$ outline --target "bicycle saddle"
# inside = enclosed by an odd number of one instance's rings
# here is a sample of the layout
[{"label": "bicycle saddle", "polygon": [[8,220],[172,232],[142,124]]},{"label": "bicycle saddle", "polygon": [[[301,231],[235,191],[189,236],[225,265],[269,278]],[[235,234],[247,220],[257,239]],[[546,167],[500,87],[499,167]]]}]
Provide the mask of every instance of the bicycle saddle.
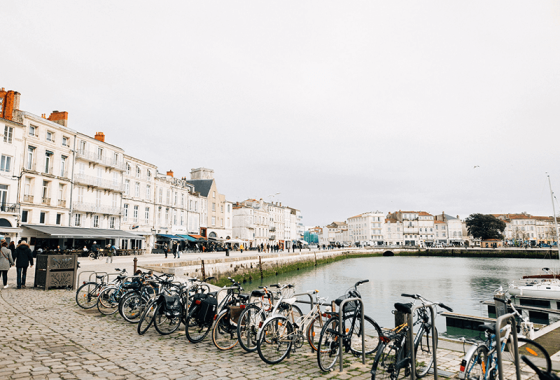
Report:
[{"label": "bicycle saddle", "polygon": [[394,306],[396,310],[406,314],[411,314],[412,312],[412,303],[395,303]]},{"label": "bicycle saddle", "polygon": [[261,290],[253,290],[251,293],[251,297],[269,297],[270,295]]},{"label": "bicycle saddle", "polygon": [[245,294],[239,294],[239,298],[241,301],[245,301],[245,302],[249,300],[250,296],[251,295]]},{"label": "bicycle saddle", "polygon": [[482,324],[478,326],[478,329],[482,331],[486,331],[491,333],[495,333],[495,327],[497,327],[493,324]]},{"label": "bicycle saddle", "polygon": [[104,278],[106,276],[104,275],[96,275],[97,278],[100,279]]}]

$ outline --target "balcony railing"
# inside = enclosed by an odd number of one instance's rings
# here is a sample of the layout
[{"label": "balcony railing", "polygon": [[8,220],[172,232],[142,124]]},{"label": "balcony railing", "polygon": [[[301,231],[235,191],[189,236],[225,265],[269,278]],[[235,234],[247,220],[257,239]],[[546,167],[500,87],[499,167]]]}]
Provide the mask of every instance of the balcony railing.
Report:
[{"label": "balcony railing", "polygon": [[66,200],[62,199],[59,199],[58,202],[58,206],[61,207],[66,207]]},{"label": "balcony railing", "polygon": [[46,205],[50,205],[51,201],[51,198],[47,197],[43,197],[42,199],[42,203]]},{"label": "balcony railing", "polygon": [[33,195],[24,195],[24,201],[26,202],[33,203],[34,197]]},{"label": "balcony railing", "polygon": [[82,184],[109,189],[115,191],[123,192],[125,186],[121,183],[103,179],[97,177],[81,174],[83,173],[77,173],[74,177],[74,181]]},{"label": "balcony railing", "polygon": [[18,204],[0,203],[0,212],[7,213],[12,213],[16,214],[19,213],[20,207],[20,205]]},{"label": "balcony railing", "polygon": [[99,157],[99,156],[96,152],[92,152],[85,150],[77,150],[77,158],[83,158],[87,160],[91,161],[110,167],[114,168],[118,170],[125,171],[126,167],[125,163],[122,161],[118,161],[113,158],[103,156]]},{"label": "balcony railing", "polygon": [[276,236],[274,235],[270,235],[269,240],[275,240]]},{"label": "balcony railing", "polygon": [[275,227],[271,227],[270,226],[269,231],[274,232],[276,231],[276,228]]},{"label": "balcony railing", "polygon": [[74,202],[73,207],[76,211],[80,211],[96,213],[114,215],[121,215],[122,211],[121,208],[102,205],[98,205],[93,203],[78,202]]}]

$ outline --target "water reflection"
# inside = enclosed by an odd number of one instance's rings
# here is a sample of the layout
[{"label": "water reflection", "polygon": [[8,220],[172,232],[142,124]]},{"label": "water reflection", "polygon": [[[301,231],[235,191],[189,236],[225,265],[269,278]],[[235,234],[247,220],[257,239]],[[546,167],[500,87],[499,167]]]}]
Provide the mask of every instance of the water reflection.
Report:
[{"label": "water reflection", "polygon": [[[487,316],[487,310],[479,302],[492,299],[493,293],[500,285],[507,289],[508,283],[524,275],[540,273],[543,267],[556,268],[560,265],[558,260],[480,258],[430,257],[393,257],[358,258],[346,260],[314,268],[310,268],[265,279],[262,284],[266,285],[277,282],[295,284],[297,293],[318,288],[321,296],[327,296],[331,300],[340,296],[357,281],[368,278],[370,282],[359,287],[366,304],[365,311],[382,326],[392,327],[394,323],[392,312],[394,303],[406,301],[400,293],[417,293],[431,300],[445,303],[453,308],[455,312],[470,315]],[[445,318],[438,318],[437,326],[440,331],[445,331]],[[253,289],[261,285],[259,280],[247,285],[244,288]]]}]

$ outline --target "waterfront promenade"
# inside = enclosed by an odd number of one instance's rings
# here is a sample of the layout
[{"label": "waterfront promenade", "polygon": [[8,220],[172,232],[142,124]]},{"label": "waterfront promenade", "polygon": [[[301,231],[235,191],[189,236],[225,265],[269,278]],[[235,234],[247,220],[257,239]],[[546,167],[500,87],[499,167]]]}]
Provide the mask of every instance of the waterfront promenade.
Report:
[{"label": "waterfront promenade", "polygon": [[[103,317],[95,310],[82,310],[75,303],[73,291],[59,290],[46,291],[29,288],[20,290],[14,289],[15,272],[12,268],[10,272],[10,288],[0,290],[0,379],[7,379],[241,379],[313,379],[318,377],[345,379],[368,379],[372,360],[368,358],[365,366],[350,355],[345,355],[346,364],[344,373],[335,371],[325,375],[319,371],[315,356],[305,347],[279,365],[270,366],[262,362],[256,353],[245,353],[239,347],[223,352],[216,349],[209,338],[197,345],[189,343],[181,330],[169,336],[161,336],[152,328],[143,336],[137,336],[136,325],[125,323],[118,315]],[[463,354],[459,345],[442,342],[438,356],[439,368],[454,378]],[[82,270],[113,271],[115,267],[132,269],[132,257],[117,257],[112,264],[106,264],[104,260],[81,259]],[[139,263],[166,261],[164,257],[140,256]],[[510,367],[506,379],[513,379]],[[223,257],[223,253],[215,253],[216,257]],[[523,379],[536,379],[531,375]],[[33,283],[28,278],[28,285]]]}]

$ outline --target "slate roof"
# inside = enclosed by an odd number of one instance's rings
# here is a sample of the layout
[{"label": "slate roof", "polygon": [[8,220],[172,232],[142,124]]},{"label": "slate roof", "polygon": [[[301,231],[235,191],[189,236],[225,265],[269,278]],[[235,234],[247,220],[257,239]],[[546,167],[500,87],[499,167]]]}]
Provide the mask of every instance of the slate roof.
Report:
[{"label": "slate roof", "polygon": [[205,179],[203,180],[189,180],[186,182],[191,184],[195,187],[195,191],[200,193],[203,197],[208,197],[209,192],[211,187],[214,180],[212,179]]}]

